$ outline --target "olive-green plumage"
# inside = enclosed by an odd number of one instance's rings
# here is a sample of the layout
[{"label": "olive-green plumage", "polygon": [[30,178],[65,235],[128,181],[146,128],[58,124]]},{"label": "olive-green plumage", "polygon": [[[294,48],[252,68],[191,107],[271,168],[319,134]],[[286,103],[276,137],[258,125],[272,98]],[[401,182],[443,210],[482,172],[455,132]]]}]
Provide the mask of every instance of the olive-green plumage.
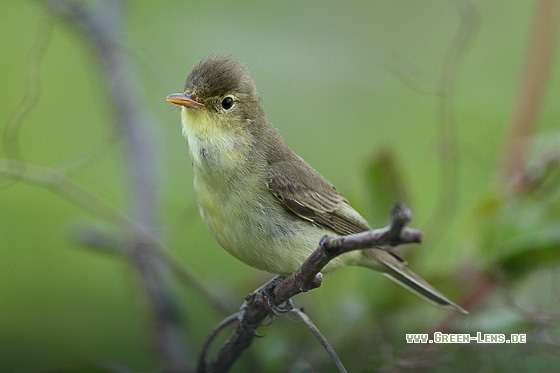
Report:
[{"label": "olive-green plumage", "polygon": [[[167,96],[168,101],[182,106],[183,133],[188,141],[194,172],[194,182],[200,213],[208,230],[223,248],[250,266],[276,274],[288,275],[295,271],[316,247],[321,237],[327,234],[347,235],[371,229],[366,220],[354,210],[336,188],[287,146],[277,130],[266,118],[254,83],[249,76],[245,66],[230,56],[210,56],[198,63],[187,77],[184,92]],[[430,301],[465,312],[417,275],[408,269],[400,257],[387,249],[371,248],[342,255],[331,262],[324,270],[328,272],[345,265],[361,265],[377,270]]]}]

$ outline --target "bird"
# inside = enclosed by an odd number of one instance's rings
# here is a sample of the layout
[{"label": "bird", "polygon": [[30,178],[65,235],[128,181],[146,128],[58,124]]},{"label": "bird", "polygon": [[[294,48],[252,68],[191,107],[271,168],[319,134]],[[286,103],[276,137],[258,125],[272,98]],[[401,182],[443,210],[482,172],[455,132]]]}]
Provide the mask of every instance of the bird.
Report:
[{"label": "bird", "polygon": [[[286,276],[296,271],[317,246],[324,235],[347,235],[371,230],[370,224],[349,204],[347,199],[324,177],[286,145],[277,128],[267,119],[255,83],[249,75],[246,65],[229,55],[210,55],[196,64],[187,76],[183,92],[170,94],[166,98],[168,102],[181,106],[182,133],[187,140],[194,176],[194,187],[200,215],[207,229],[220,246],[236,258],[252,267],[275,274]],[[399,284],[433,303],[467,313],[463,308],[454,303],[406,266],[406,262],[393,251],[381,246],[348,252],[334,259],[321,271],[328,273],[345,266],[363,266],[382,273]]]}]

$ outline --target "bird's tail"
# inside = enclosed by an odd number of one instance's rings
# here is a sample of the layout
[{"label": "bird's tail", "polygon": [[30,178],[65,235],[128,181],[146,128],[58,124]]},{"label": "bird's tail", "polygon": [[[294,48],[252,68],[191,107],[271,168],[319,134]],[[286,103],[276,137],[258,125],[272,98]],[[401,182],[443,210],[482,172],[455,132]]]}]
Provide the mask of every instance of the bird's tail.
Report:
[{"label": "bird's tail", "polygon": [[379,271],[394,281],[425,299],[433,303],[446,307],[455,309],[467,315],[468,311],[451,301],[419,276],[406,267],[406,263],[400,258],[389,251],[382,248],[373,248],[362,251],[362,259],[356,264],[363,266]]}]

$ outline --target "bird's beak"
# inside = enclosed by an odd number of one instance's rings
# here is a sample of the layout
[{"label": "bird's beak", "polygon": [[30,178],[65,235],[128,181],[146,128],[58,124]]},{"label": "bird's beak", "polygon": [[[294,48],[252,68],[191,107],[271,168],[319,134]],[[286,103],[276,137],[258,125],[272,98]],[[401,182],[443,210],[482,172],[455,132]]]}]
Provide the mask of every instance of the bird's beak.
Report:
[{"label": "bird's beak", "polygon": [[177,93],[171,94],[166,97],[167,101],[174,104],[186,107],[191,109],[196,108],[205,108],[205,105],[195,100],[192,94],[184,92],[185,93]]}]

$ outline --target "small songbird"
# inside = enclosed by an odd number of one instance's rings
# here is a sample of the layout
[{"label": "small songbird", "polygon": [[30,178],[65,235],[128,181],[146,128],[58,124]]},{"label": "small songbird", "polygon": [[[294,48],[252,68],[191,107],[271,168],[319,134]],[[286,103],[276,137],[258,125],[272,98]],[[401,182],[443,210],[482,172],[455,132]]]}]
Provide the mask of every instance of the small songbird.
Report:
[{"label": "small songbird", "polygon": [[[181,116],[183,133],[188,141],[194,172],[194,186],[200,213],[207,229],[218,243],[233,256],[253,267],[276,274],[288,275],[296,271],[325,235],[345,235],[371,230],[369,224],[348,202],[341,193],[320,174],[287,146],[278,131],[265,116],[256,87],[245,66],[231,56],[208,56],[193,67],[187,78],[183,92],[167,95],[167,101],[182,106]],[[396,254],[383,248],[374,247],[344,254],[331,261],[322,271],[328,272],[347,265],[364,266],[381,272],[398,283],[430,301],[440,305],[453,307],[462,312],[466,311],[448,299],[420,277],[407,268],[404,261]]]}]

